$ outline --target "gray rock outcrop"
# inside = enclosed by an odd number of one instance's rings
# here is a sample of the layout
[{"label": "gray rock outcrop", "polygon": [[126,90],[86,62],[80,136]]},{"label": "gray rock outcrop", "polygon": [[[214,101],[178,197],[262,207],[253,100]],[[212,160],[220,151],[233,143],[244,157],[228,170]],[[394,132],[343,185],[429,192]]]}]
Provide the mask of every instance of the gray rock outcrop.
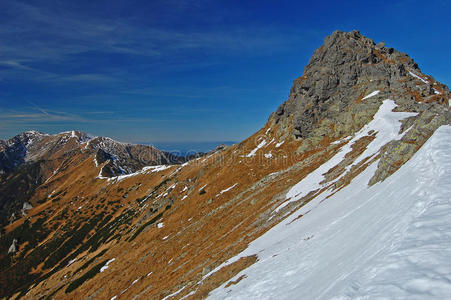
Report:
[{"label": "gray rock outcrop", "polygon": [[[422,74],[417,64],[406,54],[385,46],[383,42],[377,44],[372,40],[363,36],[359,31],[346,32],[336,31],[325,39],[324,44],[314,52],[302,76],[295,80],[288,98],[270,117],[268,122],[276,127],[279,136],[289,137],[302,141],[298,152],[310,150],[326,137],[335,139],[353,134],[369,122],[377,111],[383,100],[390,99],[396,101],[398,111],[417,112],[418,116],[404,121],[403,130],[411,128],[401,141],[387,145],[381,154],[380,164],[372,183],[383,180],[412,156],[440,125],[451,123],[449,104],[451,97],[448,87],[436,81],[433,77]],[[379,90],[379,94],[364,100],[365,96]]]},{"label": "gray rock outcrop", "polygon": [[13,254],[17,252],[17,239],[13,239],[13,241],[10,247],[9,246],[8,254]]}]

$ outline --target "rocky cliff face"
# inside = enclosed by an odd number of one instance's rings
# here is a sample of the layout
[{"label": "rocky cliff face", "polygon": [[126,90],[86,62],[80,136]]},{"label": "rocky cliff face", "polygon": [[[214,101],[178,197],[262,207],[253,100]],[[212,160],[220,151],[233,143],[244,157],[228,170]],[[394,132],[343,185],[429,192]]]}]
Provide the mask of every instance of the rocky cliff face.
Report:
[{"label": "rocky cliff face", "polygon": [[[312,136],[314,129],[323,120],[340,124],[343,123],[343,113],[355,104],[355,100],[360,99],[370,92],[380,90],[379,97],[396,98],[401,110],[418,111],[424,111],[438,104],[448,106],[449,88],[437,82],[431,77],[422,75],[417,64],[407,55],[391,48],[386,48],[383,42],[376,45],[374,41],[363,36],[358,31],[344,32],[337,31],[325,39],[324,44],[314,52],[301,77],[295,80],[290,92],[289,99],[280,106],[270,118],[276,123],[293,124],[292,134],[296,137],[305,138]],[[350,129],[344,128],[334,134],[340,134]]]},{"label": "rocky cliff face", "polygon": [[29,131],[16,136],[6,141],[0,140],[0,174],[4,174],[10,172],[19,165],[25,162],[25,158],[27,154],[27,146],[31,144],[35,139],[39,139],[43,136],[41,133],[34,131]]},{"label": "rocky cliff face", "polygon": [[[34,133],[0,143],[2,178],[0,195],[21,194],[24,201],[16,208],[19,213],[3,227],[0,239],[0,297],[74,299],[117,299],[205,298],[214,289],[224,284],[225,288],[236,285],[247,276],[231,279],[256,262],[260,252],[238,256],[250,243],[281,222],[303,222],[303,215],[314,209],[313,203],[329,201],[352,183],[356,187],[356,177],[366,171],[362,189],[386,178],[398,170],[429,138],[439,126],[451,123],[448,88],[421,72],[413,60],[406,55],[354,32],[334,32],[314,53],[302,76],[295,80],[287,101],[281,105],[258,132],[236,145],[219,148],[203,157],[178,165],[142,166],[156,161],[160,164],[175,162],[171,158],[148,147],[118,143],[106,138],[90,138],[77,132],[64,133],[55,137]],[[314,238],[303,231],[301,243]]]},{"label": "rocky cliff face", "polygon": [[[337,138],[350,135],[370,121],[383,99],[395,99],[398,111],[415,112],[419,115],[404,121],[403,131],[410,129],[403,139],[389,144],[383,153],[379,169],[372,181],[373,183],[385,178],[411,157],[433,132],[440,126],[451,122],[449,103],[451,96],[448,87],[436,81],[433,77],[422,74],[418,66],[408,55],[391,48],[387,48],[383,42],[377,44],[372,40],[361,35],[359,31],[345,32],[336,31],[325,39],[324,44],[315,51],[304,71],[303,75],[294,81],[287,101],[280,105],[276,112],[270,116],[269,123],[279,126],[279,134],[304,141],[298,151],[304,151],[316,146],[323,137]],[[376,95],[367,98],[372,92]]]},{"label": "rocky cliff face", "polygon": [[186,158],[177,156],[167,152],[162,151],[152,146],[121,143],[106,137],[96,137],[89,141],[85,146],[85,150],[88,150],[96,152],[96,159],[99,164],[109,161],[107,164],[102,170],[101,176],[110,177],[128,174],[135,172],[141,169],[145,166],[169,164],[176,164],[185,162]]}]

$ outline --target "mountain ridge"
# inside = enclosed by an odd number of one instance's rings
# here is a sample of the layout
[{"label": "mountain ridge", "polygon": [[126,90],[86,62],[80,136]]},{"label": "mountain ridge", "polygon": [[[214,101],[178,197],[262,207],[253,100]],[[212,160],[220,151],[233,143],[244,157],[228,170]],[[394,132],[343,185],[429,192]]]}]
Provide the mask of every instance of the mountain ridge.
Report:
[{"label": "mountain ridge", "polygon": [[[243,256],[238,256],[253,242],[279,224],[302,224],[305,214],[317,214],[318,203],[329,203],[365,172],[365,182],[357,186],[364,195],[368,188],[386,180],[406,163],[441,126],[451,124],[448,88],[420,72],[415,62],[401,53],[374,42],[355,31],[346,33],[337,31],[325,39],[324,45],[315,51],[303,75],[294,81],[289,97],[255,134],[239,143],[181,164],[148,167],[120,176],[113,166],[111,177],[102,176],[103,169],[111,159],[106,154],[80,151],[69,157],[69,163],[59,170],[48,182],[35,186],[27,201],[32,207],[17,207],[26,213],[2,228],[0,248],[0,286],[11,286],[10,290],[0,289],[0,297],[74,299],[89,298],[181,298],[196,299],[217,295],[217,288],[231,289],[247,281],[246,269],[261,262],[264,253],[250,251]],[[315,238],[315,233],[303,231],[296,234],[299,244]],[[322,224],[339,221],[333,213]]]},{"label": "mountain ridge", "polygon": [[[179,164],[186,161],[189,157],[179,157],[173,154],[159,150],[154,147],[150,146],[119,142],[107,137],[94,137],[83,132],[73,130],[52,135],[34,131],[26,131],[7,140],[0,140],[0,190],[2,191],[0,199],[0,224],[5,224],[12,221],[19,215],[24,214],[23,206],[29,203],[29,197],[34,191],[37,186],[47,183],[61,170],[67,168],[71,163],[71,158],[82,153],[86,156],[93,156],[96,166],[102,165],[98,176],[107,178],[134,173],[146,166],[168,164]],[[14,193],[14,184],[4,184],[8,182],[16,182],[21,181],[23,185],[28,187],[21,193]]]},{"label": "mountain ridge", "polygon": [[[377,44],[372,40],[361,35],[359,31],[344,32],[336,31],[326,38],[323,45],[315,51],[302,76],[295,80],[288,99],[268,119],[269,126],[275,125],[286,136],[292,136],[305,141],[298,151],[314,146],[319,142],[318,137],[327,136],[331,138],[351,134],[369,122],[376,111],[379,104],[375,99],[396,99],[397,110],[415,112],[419,113],[419,118],[406,120],[402,130],[414,126],[405,139],[391,145],[391,149],[403,147],[403,158],[392,151],[393,155],[386,154],[381,161],[386,169],[402,160],[401,164],[408,160],[418,148],[413,147],[409,140],[414,140],[421,145],[426,141],[427,137],[441,125],[451,123],[449,107],[451,94],[447,86],[438,82],[431,76],[423,75],[418,66],[408,55],[391,48],[386,48],[384,43]],[[382,180],[394,171],[380,168],[372,182]]]},{"label": "mountain ridge", "polygon": [[[6,140],[0,140],[0,151],[2,155],[0,158],[0,172],[6,173],[6,171],[11,170],[11,166],[6,166],[1,162],[7,162],[8,153],[17,152],[18,157],[16,161],[12,159],[12,165],[16,166],[23,162],[42,159],[41,157],[50,155],[47,153],[38,153],[45,151],[40,143],[65,144],[74,139],[83,150],[89,150],[96,151],[100,149],[113,155],[117,152],[119,147],[123,145],[124,151],[128,152],[127,148],[139,147],[151,149],[157,153],[161,152],[162,156],[160,160],[150,161],[146,161],[147,165],[156,164],[162,164],[176,162],[183,162],[175,156],[172,162],[168,152],[161,151],[151,145],[144,145],[117,141],[108,137],[92,136],[84,132],[75,130],[57,133],[53,135],[31,130],[33,131],[26,131]],[[36,149],[33,148],[33,143],[38,144]],[[137,171],[136,169],[127,170],[127,172]],[[74,147],[69,146],[68,152]],[[66,145],[56,145],[61,147]],[[41,141],[46,138],[46,141]]]}]

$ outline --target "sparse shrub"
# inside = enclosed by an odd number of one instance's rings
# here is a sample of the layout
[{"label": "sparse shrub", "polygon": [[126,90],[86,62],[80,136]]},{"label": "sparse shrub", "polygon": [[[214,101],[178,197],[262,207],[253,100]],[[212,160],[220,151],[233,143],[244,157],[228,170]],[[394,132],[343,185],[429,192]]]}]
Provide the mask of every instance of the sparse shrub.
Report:
[{"label": "sparse shrub", "polygon": [[128,241],[130,242],[134,240],[146,227],[153,224],[164,215],[162,214],[164,213],[160,213],[149,221],[147,222],[136,230],[134,234],[130,237]]},{"label": "sparse shrub", "polygon": [[70,293],[81,285],[86,281],[94,277],[107,262],[109,260],[105,260],[103,261],[92,268],[83,275],[75,280],[66,288],[65,293]]}]

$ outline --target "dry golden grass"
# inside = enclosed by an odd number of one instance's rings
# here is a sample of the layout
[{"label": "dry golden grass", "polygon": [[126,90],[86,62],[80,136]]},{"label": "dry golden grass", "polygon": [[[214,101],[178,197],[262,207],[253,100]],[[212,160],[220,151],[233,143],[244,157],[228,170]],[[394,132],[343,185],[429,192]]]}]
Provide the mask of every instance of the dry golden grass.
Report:
[{"label": "dry golden grass", "polygon": [[[331,146],[331,140],[327,135],[315,146],[299,154],[297,150],[303,140],[286,139],[278,149],[277,124],[269,129],[268,125],[243,142],[211,155],[192,161],[187,166],[175,166],[159,172],[139,174],[128,177],[120,181],[96,179],[100,166],[96,169],[91,157],[78,157],[80,162],[73,165],[50,181],[45,189],[39,190],[33,203],[48,195],[53,189],[63,190],[67,192],[56,204],[50,200],[34,207],[28,218],[33,222],[45,211],[52,210],[51,216],[44,225],[58,224],[59,229],[66,224],[66,219],[57,224],[56,217],[63,209],[68,208],[68,219],[78,215],[89,218],[98,206],[112,199],[115,204],[103,206],[102,210],[116,218],[132,208],[136,213],[130,223],[118,227],[116,232],[122,235],[120,241],[114,240],[103,244],[94,253],[83,252],[78,255],[77,261],[55,273],[46,280],[33,287],[26,298],[33,299],[53,293],[55,299],[83,299],[93,295],[97,298],[108,299],[116,295],[120,299],[129,299],[139,295],[138,299],[160,299],[185,287],[175,298],[179,298],[192,292],[191,299],[205,298],[211,290],[225,283],[229,286],[237,283],[245,277],[228,282],[234,276],[257,261],[257,256],[245,257],[205,278],[205,275],[225,261],[241,252],[254,240],[263,234],[279,221],[281,216],[304,204],[315,195],[325,189],[310,194],[299,201],[289,205],[273,218],[269,219],[275,207],[281,204],[288,189],[335,155],[343,144]],[[116,258],[105,272],[97,274],[70,293],[65,293],[65,287],[86,272],[90,268],[74,273],[78,268],[105,249],[109,250],[93,262],[90,267],[107,259]],[[345,168],[361,154],[374,137],[368,136],[357,141],[343,163],[325,174],[326,181],[331,182],[343,174]],[[370,161],[364,160],[335,184],[336,191],[347,185],[352,179],[378,157]],[[268,143],[252,157],[246,157],[260,142],[263,137]],[[161,212],[162,218],[144,228],[144,224]],[[21,221],[16,221],[7,230],[15,229]],[[140,228],[142,230],[134,239],[130,239]],[[40,266],[37,271],[49,272]],[[160,229],[158,223],[164,224]],[[330,129],[335,130],[332,123]],[[220,193],[233,186],[230,190]],[[271,157],[263,155],[270,153]]]}]

